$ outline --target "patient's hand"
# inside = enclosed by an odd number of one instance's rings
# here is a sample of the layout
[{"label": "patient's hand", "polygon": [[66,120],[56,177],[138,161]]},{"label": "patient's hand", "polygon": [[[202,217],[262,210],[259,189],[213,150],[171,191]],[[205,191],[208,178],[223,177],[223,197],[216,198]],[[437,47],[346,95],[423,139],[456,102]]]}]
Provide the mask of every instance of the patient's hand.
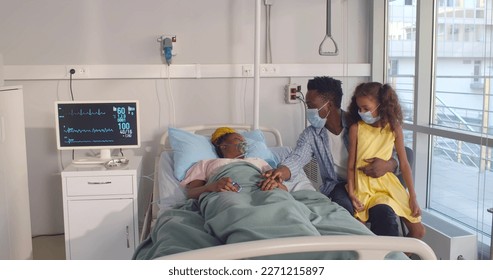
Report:
[{"label": "patient's hand", "polygon": [[233,185],[233,182],[231,178],[227,177],[224,177],[220,179],[213,183],[208,185],[208,191],[213,192],[220,192],[231,191],[236,192],[238,191],[236,186]]},{"label": "patient's hand", "polygon": [[260,187],[262,191],[267,191],[272,190],[278,188],[283,190],[288,191],[287,187],[282,183],[281,179],[275,178],[270,177],[261,182],[259,187]]}]

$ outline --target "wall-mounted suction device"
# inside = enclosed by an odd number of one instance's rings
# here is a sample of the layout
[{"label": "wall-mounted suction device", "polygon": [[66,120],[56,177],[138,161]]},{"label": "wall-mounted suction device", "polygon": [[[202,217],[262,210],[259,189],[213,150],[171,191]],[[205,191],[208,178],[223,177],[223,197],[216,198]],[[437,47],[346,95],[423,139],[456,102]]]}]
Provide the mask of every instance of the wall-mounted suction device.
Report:
[{"label": "wall-mounted suction device", "polygon": [[158,37],[157,41],[160,42],[161,46],[161,50],[162,54],[165,59],[168,66],[170,65],[172,61],[173,51],[173,43],[176,42],[176,36],[165,36]]},{"label": "wall-mounted suction device", "polygon": [[331,28],[331,0],[327,0],[327,4],[326,25],[326,34],[324,38],[319,47],[319,55],[326,56],[333,56],[338,55],[338,48],[337,44],[333,38],[332,39]]}]

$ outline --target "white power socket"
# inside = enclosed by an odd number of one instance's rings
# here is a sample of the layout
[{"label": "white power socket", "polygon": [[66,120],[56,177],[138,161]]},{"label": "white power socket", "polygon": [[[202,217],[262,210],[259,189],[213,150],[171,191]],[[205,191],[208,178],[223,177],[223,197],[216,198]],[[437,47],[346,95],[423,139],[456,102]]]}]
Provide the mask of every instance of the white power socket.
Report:
[{"label": "white power socket", "polygon": [[279,75],[280,69],[279,65],[269,64],[263,64],[261,65],[260,66],[260,72],[261,76],[275,76]]},{"label": "white power socket", "polygon": [[253,66],[251,65],[242,65],[242,76],[245,77],[253,77],[254,72],[253,70]]},{"label": "white power socket", "polygon": [[300,101],[301,100],[297,97],[300,97],[301,86],[297,84],[289,84],[285,86],[285,102],[289,104],[299,103]]}]

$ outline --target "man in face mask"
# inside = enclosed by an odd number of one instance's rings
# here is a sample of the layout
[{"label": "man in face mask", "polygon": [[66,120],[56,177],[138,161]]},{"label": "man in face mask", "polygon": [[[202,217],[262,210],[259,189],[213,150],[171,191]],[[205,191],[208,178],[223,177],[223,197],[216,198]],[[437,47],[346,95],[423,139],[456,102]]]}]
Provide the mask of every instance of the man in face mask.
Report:
[{"label": "man in face mask", "polygon": [[[267,172],[263,175],[267,178],[263,181],[262,186],[266,186],[274,179],[288,180],[292,177],[296,177],[300,170],[315,157],[317,161],[323,183],[320,187],[320,191],[344,208],[353,216],[354,210],[345,187],[347,175],[348,145],[348,129],[345,117],[345,112],[341,109],[342,93],[341,81],[328,77],[316,77],[308,81],[306,98],[307,112],[307,118],[311,125],[306,128],[301,134],[294,150],[277,168]],[[376,226],[379,235],[399,235],[395,214],[391,208],[383,206],[373,209],[372,227]],[[398,166],[398,162],[394,157],[388,161],[377,158],[367,159],[368,165],[361,170],[369,176],[377,178],[388,172],[394,172]],[[389,222],[392,226],[388,226]]]}]

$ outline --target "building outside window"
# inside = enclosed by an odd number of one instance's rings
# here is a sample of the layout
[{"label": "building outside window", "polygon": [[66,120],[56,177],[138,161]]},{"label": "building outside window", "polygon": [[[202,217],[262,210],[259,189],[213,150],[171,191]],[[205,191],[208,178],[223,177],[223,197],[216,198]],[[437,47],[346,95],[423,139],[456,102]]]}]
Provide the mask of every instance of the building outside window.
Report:
[{"label": "building outside window", "polygon": [[[433,86],[430,92],[416,92],[415,87],[416,81],[419,77],[416,70],[416,36],[398,36],[398,34],[408,34],[410,29],[419,26],[416,3],[409,4],[408,0],[387,1],[388,9],[387,28],[388,38],[387,58],[388,64],[387,79],[397,90],[405,116],[405,122],[414,125],[420,132],[406,131],[406,146],[413,146],[413,133],[427,133],[430,137],[430,147],[414,147],[421,153],[428,153],[429,169],[427,173],[427,208],[477,233],[478,241],[489,245],[492,217],[486,210],[493,207],[493,168],[492,163],[493,115],[493,103],[491,89],[491,70],[493,66],[492,55],[493,20],[491,16],[484,17],[492,14],[493,0],[435,0],[436,7],[434,17],[434,60],[428,65],[419,67],[434,67]],[[423,118],[429,118],[429,125],[417,124],[414,118],[416,108],[415,97],[429,98],[431,92],[431,115]]]}]

